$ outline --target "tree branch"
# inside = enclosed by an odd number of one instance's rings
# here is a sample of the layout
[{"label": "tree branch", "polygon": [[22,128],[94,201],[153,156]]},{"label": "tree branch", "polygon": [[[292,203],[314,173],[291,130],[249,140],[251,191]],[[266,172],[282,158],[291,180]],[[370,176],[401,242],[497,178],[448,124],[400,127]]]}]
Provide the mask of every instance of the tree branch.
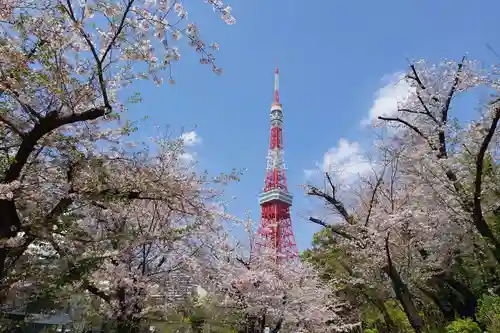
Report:
[{"label": "tree branch", "polygon": [[486,152],[495,132],[499,122],[500,118],[500,106],[495,107],[494,116],[492,122],[484,139],[483,140],[476,158],[476,171],[474,185],[473,208],[473,219],[475,224],[478,225],[485,220],[482,212],[481,191],[482,193],[482,183],[484,164],[484,159]]},{"label": "tree branch", "polygon": [[420,92],[417,92],[417,97],[419,100],[421,104],[425,111],[425,114],[431,118],[437,125],[440,125],[439,121],[434,117],[423,100],[420,94]]},{"label": "tree branch", "polygon": [[336,188],[333,183],[328,173],[326,173],[326,177],[331,187],[332,191],[332,196],[326,193],[311,185],[309,188],[308,194],[313,196],[317,196],[323,198],[329,203],[334,206],[334,207],[344,220],[349,223],[349,215],[342,202],[336,198]]},{"label": "tree branch", "polygon": [[334,233],[340,236],[349,240],[356,240],[356,238],[341,230],[340,228],[330,224],[328,224],[321,220],[313,217],[309,217],[309,221],[322,226],[329,229],[330,230]]},{"label": "tree branch", "polygon": [[271,331],[271,333],[278,333],[280,330],[282,326],[283,321],[284,321],[283,317],[280,317],[274,328]]},{"label": "tree branch", "polygon": [[22,138],[26,135],[23,131],[22,131],[12,122],[8,119],[4,117],[0,114],[0,122],[1,122],[8,126],[11,130]]},{"label": "tree branch", "polygon": [[[416,70],[415,65],[411,64],[410,67],[414,76],[412,76],[408,74],[406,77],[412,79],[417,82],[417,83],[422,90],[425,90],[426,88],[422,81],[421,80]],[[431,99],[436,102],[438,102],[438,101],[437,97],[433,96]]]},{"label": "tree branch", "polygon": [[398,110],[399,112],[403,112],[417,114],[427,115],[427,113],[422,111],[417,111],[405,108],[399,108]]},{"label": "tree branch", "polygon": [[236,258],[236,260],[242,264],[249,270],[250,270],[250,265],[249,263],[244,261],[244,260],[240,258]]},{"label": "tree branch", "polygon": [[125,9],[119,25],[112,39],[108,45],[100,60],[101,65],[102,64],[113,46],[115,43],[118,37],[121,33],[125,25],[126,20],[127,16],[130,11],[135,0],[129,0],[129,1]]},{"label": "tree branch", "polygon": [[[461,61],[458,65],[457,71],[455,75],[454,81],[452,85],[441,110],[441,124],[442,126],[446,125],[448,118],[449,109],[451,104],[451,101],[457,88],[460,81],[460,75],[463,69],[463,63],[465,59],[465,55]],[[439,129],[438,133],[439,147],[439,151],[438,158],[447,158],[447,152],[445,131],[444,127]]]},{"label": "tree branch", "polygon": [[372,193],[371,198],[369,203],[369,207],[367,215],[365,221],[365,227],[368,226],[369,220],[371,216],[372,211],[375,204],[376,196],[378,189],[382,183],[383,181],[383,172],[382,175],[379,177],[378,178]]},{"label": "tree branch", "polygon": [[397,111],[411,113],[416,114],[420,114],[425,115],[429,117],[438,125],[439,125],[439,123],[437,119],[431,114],[428,108],[421,97],[419,93],[417,91],[417,97],[425,111],[417,111],[405,108],[399,109]]},{"label": "tree branch", "polygon": [[424,139],[432,150],[436,151],[437,149],[427,136],[424,135],[417,127],[402,119],[398,117],[387,117],[379,116],[378,119],[391,122],[397,122],[403,124],[409,128],[414,132]]},{"label": "tree branch", "polygon": [[[27,249],[38,237],[30,230],[26,230],[26,236],[24,241],[22,245],[18,247],[8,250],[8,263],[6,263],[5,271],[7,271],[12,268],[13,268],[15,264]],[[68,197],[65,197],[61,199],[45,218],[42,226],[44,226],[50,221],[54,220],[67,210],[67,209],[74,201]]]},{"label": "tree branch", "polygon": [[[82,283],[83,288],[88,290],[90,292],[97,296],[102,298],[104,300],[109,303],[111,299],[110,296],[101,291],[94,285],[87,280],[88,279],[83,278],[83,285]],[[53,239],[49,239],[49,241],[56,252],[62,257],[67,258],[64,251]],[[68,271],[70,274],[70,276],[72,276],[71,272],[72,272],[79,269],[78,268],[75,264],[74,262],[70,261],[68,263]]]},{"label": "tree branch", "polygon": [[18,150],[15,156],[14,161],[8,168],[2,181],[4,183],[8,183],[16,180],[19,176],[30,155],[41,138],[52,131],[62,126],[82,121],[94,120],[105,115],[108,110],[104,105],[103,107],[93,108],[81,113],[59,116],[55,110],[51,112],[41,119],[39,123],[34,126],[24,137]]},{"label": "tree branch", "polygon": [[110,303],[111,299],[109,295],[108,295],[104,292],[100,290],[94,285],[87,281],[84,281],[83,283],[83,287],[93,294],[99,297],[105,301],[105,302]]},{"label": "tree branch", "polygon": [[415,76],[410,76],[408,73],[407,77],[416,81],[419,86],[422,90],[425,90],[426,88],[425,86],[421,80],[416,70],[415,65],[411,64],[410,67],[411,68],[414,75]]},{"label": "tree branch", "polygon": [[465,60],[465,56],[463,56],[460,63],[458,65],[457,72],[456,72],[453,84],[447,96],[444,104],[441,111],[441,122],[443,125],[446,124],[448,118],[448,114],[451,102],[451,101],[460,81],[460,75],[462,72],[463,68],[463,64]]}]

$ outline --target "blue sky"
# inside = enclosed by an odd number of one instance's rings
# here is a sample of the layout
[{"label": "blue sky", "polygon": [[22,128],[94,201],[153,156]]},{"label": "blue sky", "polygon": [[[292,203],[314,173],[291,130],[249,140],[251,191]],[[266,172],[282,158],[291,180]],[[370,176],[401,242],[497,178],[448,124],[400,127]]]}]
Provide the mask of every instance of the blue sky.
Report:
[{"label": "blue sky", "polygon": [[272,100],[273,72],[278,58],[280,70],[280,95],[284,109],[285,121],[284,130],[289,189],[294,194],[293,223],[299,250],[309,247],[314,231],[319,230],[302,218],[312,212],[324,213],[323,207],[306,198],[298,185],[306,183],[305,170],[315,169],[316,162],[322,164],[326,152],[329,159],[341,156],[347,157],[355,171],[357,162],[363,163],[362,155],[371,145],[371,130],[360,126],[361,120],[368,116],[373,107],[382,107],[398,94],[389,85],[395,73],[407,70],[408,59],[425,59],[436,61],[444,57],[456,59],[467,53],[469,57],[490,62],[496,57],[484,46],[488,43],[500,53],[500,22],[497,17],[500,10],[500,3],[494,0],[474,1],[452,0],[324,1],[232,0],[226,3],[232,6],[237,23],[227,27],[210,8],[200,0],[186,2],[185,7],[207,41],[215,40],[222,46],[217,55],[217,64],[225,69],[223,75],[217,76],[207,67],[199,64],[194,52],[183,47],[181,59],[173,68],[177,85],[156,87],[153,83],[140,83],[134,87],[142,94],[144,102],[129,109],[131,117],[137,119],[146,115],[150,118],[140,126],[140,135],[146,137],[155,135],[154,125],[169,126],[177,131],[194,129],[202,141],[191,148],[199,162],[199,167],[213,174],[243,168],[247,170],[240,182],[229,187],[228,196],[237,196],[229,207],[230,212],[243,217],[248,209],[257,223],[259,217],[258,194],[263,186],[269,131],[269,110]]}]

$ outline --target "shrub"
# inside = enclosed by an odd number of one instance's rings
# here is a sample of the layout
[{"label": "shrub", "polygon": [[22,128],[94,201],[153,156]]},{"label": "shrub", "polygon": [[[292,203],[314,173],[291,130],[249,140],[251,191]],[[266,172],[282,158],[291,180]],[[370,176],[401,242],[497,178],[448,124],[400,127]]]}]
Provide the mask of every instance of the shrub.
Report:
[{"label": "shrub", "polygon": [[484,295],[479,301],[478,309],[476,315],[480,323],[486,326],[487,332],[500,332],[500,297],[496,295]]},{"label": "shrub", "polygon": [[469,318],[465,318],[467,319],[458,319],[449,324],[446,328],[446,333],[482,333],[482,331],[478,324],[471,319]]}]

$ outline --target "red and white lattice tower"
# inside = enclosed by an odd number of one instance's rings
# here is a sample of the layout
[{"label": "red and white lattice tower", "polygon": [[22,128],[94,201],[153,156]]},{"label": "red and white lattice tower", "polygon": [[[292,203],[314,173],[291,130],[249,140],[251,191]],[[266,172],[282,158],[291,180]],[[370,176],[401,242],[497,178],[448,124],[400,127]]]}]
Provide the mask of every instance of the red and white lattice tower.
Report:
[{"label": "red and white lattice tower", "polygon": [[283,137],[283,110],[279,95],[279,71],[277,67],[275,72],[274,95],[274,100],[271,107],[270,118],[271,127],[270,132],[270,141],[267,159],[267,164],[265,182],[263,191],[259,197],[259,201],[261,208],[261,217],[260,224],[258,228],[253,249],[253,256],[258,256],[261,252],[263,248],[276,254],[275,261],[281,261],[298,260],[298,252],[292,227],[290,215],[290,208],[292,204],[292,196],[288,191],[285,171]]}]

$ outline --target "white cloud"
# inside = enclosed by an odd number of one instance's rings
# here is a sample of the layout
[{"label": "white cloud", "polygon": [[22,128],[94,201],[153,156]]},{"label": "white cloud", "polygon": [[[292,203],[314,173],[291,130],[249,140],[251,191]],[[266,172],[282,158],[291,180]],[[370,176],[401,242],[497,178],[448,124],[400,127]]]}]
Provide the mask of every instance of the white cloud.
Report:
[{"label": "white cloud", "polygon": [[412,89],[403,78],[407,74],[403,72],[397,72],[390,75],[385,75],[382,79],[382,81],[387,83],[375,93],[375,99],[367,117],[363,118],[360,125],[364,127],[374,123],[379,116],[390,116],[397,113],[398,103],[404,102],[410,93]]},{"label": "white cloud", "polygon": [[191,163],[195,162],[196,157],[196,153],[195,152],[189,153],[191,152],[185,152],[179,156],[180,160],[181,160],[186,163]]},{"label": "white cloud", "polygon": [[183,140],[184,144],[185,151],[184,153],[180,155],[180,159],[186,163],[192,164],[192,163],[196,162],[197,157],[197,153],[192,151],[187,151],[192,149],[192,147],[196,145],[201,144],[202,140],[202,138],[194,131],[189,131],[191,132],[186,132],[181,135],[181,140]]},{"label": "white cloud", "polygon": [[335,178],[341,181],[348,181],[371,170],[371,164],[365,156],[358,142],[351,142],[341,137],[336,147],[332,147],[324,154],[322,162],[316,162],[317,169],[310,169],[304,170],[304,175],[306,179],[310,179],[319,174],[319,172],[329,172],[334,174]]},{"label": "white cloud", "polygon": [[343,179],[348,178],[354,175],[362,174],[371,169],[370,163],[363,154],[364,154],[360,147],[358,142],[350,142],[343,138],[338,141],[338,146],[330,149],[324,154],[322,166],[323,172],[334,172],[339,178]]},{"label": "white cloud", "polygon": [[202,142],[202,138],[194,131],[190,131],[190,132],[183,133],[180,138],[184,141],[184,145],[187,146],[193,146],[201,143]]},{"label": "white cloud", "polygon": [[[350,142],[342,137],[336,146],[331,148],[324,154],[322,162],[316,162],[316,169],[308,169],[304,170],[304,176],[306,180],[313,180],[325,172],[330,172],[339,181],[345,183],[351,183],[356,180],[358,175],[363,175],[371,171],[373,166],[367,158],[364,151],[356,141]],[[407,99],[413,88],[411,88],[404,78],[407,73],[401,72],[397,72],[392,74],[386,75],[381,79],[383,86],[374,93],[374,100],[367,116],[361,120],[361,126],[364,127],[371,125],[375,125],[379,116],[394,116],[398,111],[398,104],[403,102]]]}]

